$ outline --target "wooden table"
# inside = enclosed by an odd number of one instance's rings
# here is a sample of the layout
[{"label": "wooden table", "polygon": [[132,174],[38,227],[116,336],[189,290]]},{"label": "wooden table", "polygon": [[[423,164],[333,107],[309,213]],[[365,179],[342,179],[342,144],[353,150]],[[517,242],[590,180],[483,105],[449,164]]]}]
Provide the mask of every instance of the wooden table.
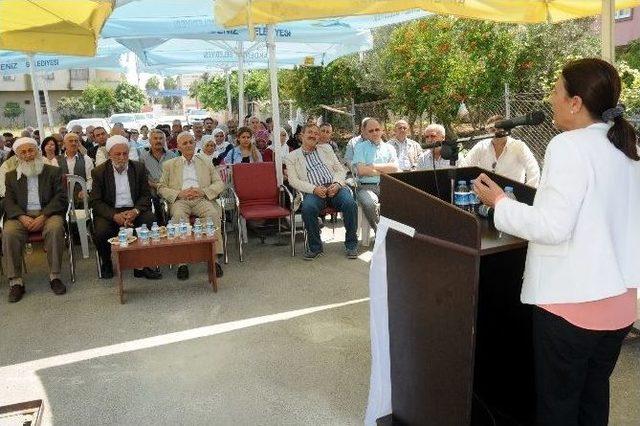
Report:
[{"label": "wooden table", "polygon": [[112,245],[112,259],[117,275],[118,285],[117,290],[120,303],[124,304],[124,289],[122,275],[122,270],[170,264],[207,262],[209,280],[214,292],[217,292],[217,283],[215,263],[216,257],[216,236],[210,236],[195,237],[192,235],[185,238],[177,238],[171,239],[163,238],[158,241],[150,241],[146,244],[142,244],[139,239],[125,247],[117,245]]}]

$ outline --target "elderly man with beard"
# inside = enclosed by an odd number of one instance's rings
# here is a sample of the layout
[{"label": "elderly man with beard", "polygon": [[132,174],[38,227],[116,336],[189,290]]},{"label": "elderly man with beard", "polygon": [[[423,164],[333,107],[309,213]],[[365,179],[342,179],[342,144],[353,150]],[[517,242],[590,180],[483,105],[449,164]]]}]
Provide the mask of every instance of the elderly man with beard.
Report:
[{"label": "elderly man with beard", "polygon": [[[128,141],[124,136],[114,135],[107,140],[106,148],[109,155],[109,160],[92,170],[93,186],[90,197],[95,219],[94,224],[95,242],[101,261],[101,274],[103,279],[109,279],[113,277],[113,269],[111,259],[111,246],[108,239],[117,235],[119,227],[138,227],[144,224],[150,226],[156,220],[151,210],[151,205],[147,171],[143,163],[129,160],[129,146]],[[148,279],[160,279],[163,275],[148,267],[134,270],[134,277],[144,277]]]},{"label": "elderly man with beard", "polygon": [[[175,220],[188,219],[191,214],[203,219],[212,218],[217,228],[216,235],[218,242],[216,246],[218,255],[223,254],[220,231],[221,211],[215,200],[224,189],[224,185],[218,172],[211,161],[195,154],[195,142],[193,136],[186,131],[178,135],[178,148],[183,156],[169,160],[163,164],[162,176],[158,186],[158,193],[170,203],[171,218]],[[187,279],[189,275],[188,266],[183,264],[178,267],[177,274],[178,279],[183,280]],[[216,276],[222,276],[222,267],[216,262]]]},{"label": "elderly man with beard", "polygon": [[23,252],[29,233],[41,232],[44,238],[44,243],[49,269],[50,287],[57,296],[66,293],[66,288],[60,279],[62,255],[64,248],[64,221],[63,216],[67,208],[67,195],[62,186],[62,172],[59,168],[44,164],[41,153],[35,140],[31,138],[20,138],[14,144],[14,149],[17,159],[17,168],[6,175],[6,196],[4,200],[5,220],[2,237],[2,245],[4,257],[4,270],[9,280],[10,289],[8,301],[14,303],[21,299],[25,292],[22,276]]}]

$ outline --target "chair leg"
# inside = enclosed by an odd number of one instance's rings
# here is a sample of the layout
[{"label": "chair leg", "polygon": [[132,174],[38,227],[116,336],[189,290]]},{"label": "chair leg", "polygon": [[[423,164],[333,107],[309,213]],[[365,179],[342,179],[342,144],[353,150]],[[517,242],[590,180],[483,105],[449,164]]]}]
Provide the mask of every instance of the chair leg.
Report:
[{"label": "chair leg", "polygon": [[241,221],[241,217],[238,211],[237,216],[237,234],[238,238],[239,256],[241,262],[243,262],[243,254],[242,241],[242,237],[241,233],[242,233]]},{"label": "chair leg", "polygon": [[296,235],[295,218],[295,214],[292,209],[290,216],[291,224],[292,224],[291,229],[291,253],[292,257],[295,257],[295,241]]},{"label": "chair leg", "polygon": [[223,249],[224,263],[228,265],[228,251],[227,246],[226,219],[226,215],[223,210],[221,225],[221,229],[222,239]]},{"label": "chair leg", "polygon": [[80,219],[75,222],[77,227],[81,245],[82,253],[83,258],[88,259],[89,257],[88,237],[86,219]]},{"label": "chair leg", "polygon": [[73,238],[71,232],[68,232],[67,236],[68,242],[69,259],[70,263],[70,271],[71,279],[72,283],[75,283],[76,279],[75,268],[75,260],[74,255]]},{"label": "chair leg", "polygon": [[337,222],[337,213],[335,213],[331,215],[332,226],[332,230],[333,238],[335,241],[335,237]]},{"label": "chair leg", "polygon": [[96,249],[95,253],[96,259],[97,273],[99,278],[102,279],[101,260],[98,252]]}]

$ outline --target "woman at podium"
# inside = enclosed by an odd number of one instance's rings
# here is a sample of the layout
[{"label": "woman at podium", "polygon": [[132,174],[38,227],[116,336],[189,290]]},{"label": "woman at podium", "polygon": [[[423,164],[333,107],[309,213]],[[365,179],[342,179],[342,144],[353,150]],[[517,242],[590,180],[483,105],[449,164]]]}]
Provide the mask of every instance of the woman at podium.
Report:
[{"label": "woman at podium", "polygon": [[474,188],[484,204],[493,208],[496,229],[529,241],[521,301],[533,305],[533,338],[536,390],[536,414],[538,425],[607,425],[609,412],[609,378],[617,362],[622,342],[637,317],[637,288],[640,283],[637,255],[640,251],[640,222],[636,216],[640,208],[640,165],[636,134],[633,128],[624,118],[624,108],[618,104],[621,87],[620,77],[612,65],[599,59],[583,59],[567,63],[551,94],[554,123],[563,132],[553,138],[547,147],[541,180],[532,206],[505,197],[502,189],[484,174],[475,181]]}]

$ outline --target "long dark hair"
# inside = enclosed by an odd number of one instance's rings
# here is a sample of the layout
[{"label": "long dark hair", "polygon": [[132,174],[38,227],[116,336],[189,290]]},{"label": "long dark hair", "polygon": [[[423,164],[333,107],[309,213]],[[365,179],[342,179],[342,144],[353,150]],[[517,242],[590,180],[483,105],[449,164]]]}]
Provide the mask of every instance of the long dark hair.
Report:
[{"label": "long dark hair", "polygon": [[[621,90],[621,78],[612,64],[597,58],[585,58],[568,63],[562,70],[565,88],[569,96],[580,96],[583,104],[589,112],[593,120],[604,121],[602,116],[605,111],[617,107]],[[638,153],[636,132],[632,125],[620,115],[613,119],[614,123],[608,132],[607,137],[613,144],[629,158],[636,161],[640,160]]]},{"label": "long dark hair", "polygon": [[58,156],[60,153],[60,149],[58,144],[56,140],[53,136],[48,136],[42,141],[41,146],[41,152],[43,157],[46,157],[45,148],[48,142],[53,141],[54,143],[55,148],[54,153],[55,151],[55,156]]}]

